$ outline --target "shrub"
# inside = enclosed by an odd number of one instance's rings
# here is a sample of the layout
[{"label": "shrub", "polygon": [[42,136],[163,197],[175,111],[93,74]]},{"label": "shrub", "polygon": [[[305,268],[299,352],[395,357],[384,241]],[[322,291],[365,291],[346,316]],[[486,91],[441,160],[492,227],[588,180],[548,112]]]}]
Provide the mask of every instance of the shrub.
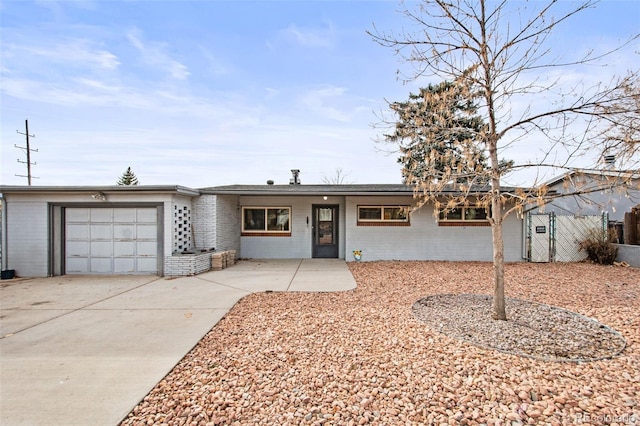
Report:
[{"label": "shrub", "polygon": [[618,248],[613,245],[613,243],[607,240],[597,231],[593,231],[586,239],[580,242],[580,248],[586,251],[588,256],[588,259],[596,263],[604,265],[609,265],[613,264],[617,256]]}]

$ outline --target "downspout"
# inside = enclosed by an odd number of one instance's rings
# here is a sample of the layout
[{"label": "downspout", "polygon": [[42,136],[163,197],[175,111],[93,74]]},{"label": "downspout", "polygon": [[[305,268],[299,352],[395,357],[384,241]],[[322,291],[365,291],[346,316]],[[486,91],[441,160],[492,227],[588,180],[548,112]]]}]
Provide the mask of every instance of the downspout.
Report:
[{"label": "downspout", "polygon": [[2,208],[1,213],[0,236],[1,234],[1,268],[3,271],[8,269],[7,267],[8,263],[7,242],[7,209],[6,200],[4,197],[3,193],[0,193],[0,200]]}]

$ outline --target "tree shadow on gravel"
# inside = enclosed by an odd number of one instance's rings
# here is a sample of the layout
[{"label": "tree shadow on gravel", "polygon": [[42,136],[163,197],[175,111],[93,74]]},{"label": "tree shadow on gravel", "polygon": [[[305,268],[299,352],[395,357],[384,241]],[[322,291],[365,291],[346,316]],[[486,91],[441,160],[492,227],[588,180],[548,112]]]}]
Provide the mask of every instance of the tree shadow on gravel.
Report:
[{"label": "tree shadow on gravel", "polygon": [[434,330],[453,338],[464,341],[485,349],[492,349],[502,352],[547,361],[587,362],[611,358],[621,353],[626,348],[626,341],[620,333],[610,327],[595,320],[565,309],[543,304],[512,298],[506,298],[507,321],[492,320],[492,296],[473,294],[440,294],[422,298],[415,302],[412,308],[413,315]]}]

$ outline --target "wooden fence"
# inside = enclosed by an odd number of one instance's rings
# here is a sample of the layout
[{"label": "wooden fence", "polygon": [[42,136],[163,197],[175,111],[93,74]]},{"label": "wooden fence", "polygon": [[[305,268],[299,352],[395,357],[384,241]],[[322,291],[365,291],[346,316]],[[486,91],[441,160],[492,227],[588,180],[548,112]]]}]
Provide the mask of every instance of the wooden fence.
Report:
[{"label": "wooden fence", "polygon": [[624,223],[624,229],[623,233],[624,239],[624,244],[633,245],[640,245],[640,205],[632,208],[630,212],[625,212]]}]

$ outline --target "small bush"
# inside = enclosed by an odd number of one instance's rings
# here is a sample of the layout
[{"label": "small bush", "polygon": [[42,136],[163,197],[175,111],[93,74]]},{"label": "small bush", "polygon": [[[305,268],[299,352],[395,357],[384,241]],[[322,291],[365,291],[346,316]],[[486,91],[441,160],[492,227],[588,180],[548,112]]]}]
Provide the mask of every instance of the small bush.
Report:
[{"label": "small bush", "polygon": [[588,256],[588,259],[596,263],[604,265],[612,265],[616,258],[618,250],[611,242],[599,237],[595,232],[586,239],[580,243],[580,248],[586,251]]}]

